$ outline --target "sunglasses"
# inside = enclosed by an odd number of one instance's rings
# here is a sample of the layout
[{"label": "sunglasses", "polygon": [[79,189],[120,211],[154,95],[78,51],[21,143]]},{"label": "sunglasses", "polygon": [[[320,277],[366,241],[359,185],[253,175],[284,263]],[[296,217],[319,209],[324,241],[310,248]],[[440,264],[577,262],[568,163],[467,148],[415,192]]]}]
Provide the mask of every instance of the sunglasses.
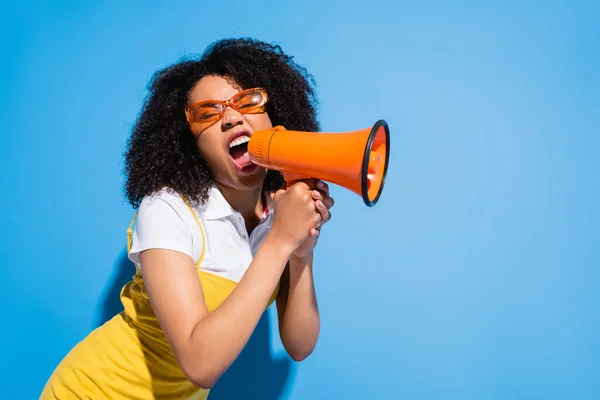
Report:
[{"label": "sunglasses", "polygon": [[189,123],[193,123],[212,124],[220,120],[223,116],[225,110],[228,106],[243,114],[256,114],[265,112],[265,105],[268,100],[267,92],[261,88],[251,88],[238,93],[228,100],[221,101],[219,100],[206,100],[188,105],[185,109],[186,118]]}]

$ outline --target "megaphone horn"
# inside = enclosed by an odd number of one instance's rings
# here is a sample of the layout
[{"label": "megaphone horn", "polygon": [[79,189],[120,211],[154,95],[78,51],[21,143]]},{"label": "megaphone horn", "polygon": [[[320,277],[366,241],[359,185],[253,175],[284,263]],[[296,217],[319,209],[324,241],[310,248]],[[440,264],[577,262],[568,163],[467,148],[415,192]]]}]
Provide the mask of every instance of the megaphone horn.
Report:
[{"label": "megaphone horn", "polygon": [[379,120],[372,127],[350,132],[340,133],[291,131],[280,125],[266,130],[259,130],[254,132],[248,144],[248,151],[252,162],[265,168],[282,172],[288,186],[295,180],[306,178],[313,178],[333,183],[346,188],[359,195],[367,206],[374,206],[380,198],[384,185],[389,161],[390,147],[390,138],[388,124],[383,120]]}]

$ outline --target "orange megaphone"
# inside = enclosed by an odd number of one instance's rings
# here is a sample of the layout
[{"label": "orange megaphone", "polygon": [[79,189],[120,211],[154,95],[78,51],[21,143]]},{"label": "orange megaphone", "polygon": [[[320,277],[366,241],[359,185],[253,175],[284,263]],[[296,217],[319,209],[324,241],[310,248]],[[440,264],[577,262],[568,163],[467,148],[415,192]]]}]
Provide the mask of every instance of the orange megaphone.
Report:
[{"label": "orange megaphone", "polygon": [[390,148],[389,128],[385,120],[379,120],[370,128],[344,133],[325,133],[292,131],[280,126],[265,130],[255,131],[248,144],[248,151],[252,162],[265,168],[282,172],[288,185],[299,179],[312,178],[330,182],[346,188],[361,196],[365,204],[370,207],[376,204],[382,192],[388,167]]}]

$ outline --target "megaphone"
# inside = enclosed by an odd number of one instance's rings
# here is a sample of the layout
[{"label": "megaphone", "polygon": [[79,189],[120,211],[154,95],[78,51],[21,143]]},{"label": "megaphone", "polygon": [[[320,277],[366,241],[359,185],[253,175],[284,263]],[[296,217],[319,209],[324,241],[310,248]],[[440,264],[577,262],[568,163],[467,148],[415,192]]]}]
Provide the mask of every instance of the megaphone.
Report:
[{"label": "megaphone", "polygon": [[248,144],[248,152],[252,162],[265,168],[282,172],[284,179],[288,185],[300,179],[313,178],[333,183],[346,188],[359,195],[367,206],[372,207],[379,201],[384,185],[390,156],[390,138],[388,125],[385,120],[379,120],[372,127],[349,132],[309,132],[288,130],[282,126],[254,132]]}]

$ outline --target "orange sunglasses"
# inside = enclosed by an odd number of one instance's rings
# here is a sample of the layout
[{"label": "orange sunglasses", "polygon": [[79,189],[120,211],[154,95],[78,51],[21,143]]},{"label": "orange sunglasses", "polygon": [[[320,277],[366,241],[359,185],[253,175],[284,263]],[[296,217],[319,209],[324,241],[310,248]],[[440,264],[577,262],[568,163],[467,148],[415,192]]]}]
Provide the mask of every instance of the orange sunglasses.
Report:
[{"label": "orange sunglasses", "polygon": [[207,100],[199,102],[186,106],[185,112],[188,123],[192,123],[213,124],[221,119],[225,110],[228,106],[243,114],[256,114],[265,112],[265,105],[268,100],[268,96],[265,90],[261,88],[251,88],[238,93],[228,100],[221,101],[219,100]]}]

